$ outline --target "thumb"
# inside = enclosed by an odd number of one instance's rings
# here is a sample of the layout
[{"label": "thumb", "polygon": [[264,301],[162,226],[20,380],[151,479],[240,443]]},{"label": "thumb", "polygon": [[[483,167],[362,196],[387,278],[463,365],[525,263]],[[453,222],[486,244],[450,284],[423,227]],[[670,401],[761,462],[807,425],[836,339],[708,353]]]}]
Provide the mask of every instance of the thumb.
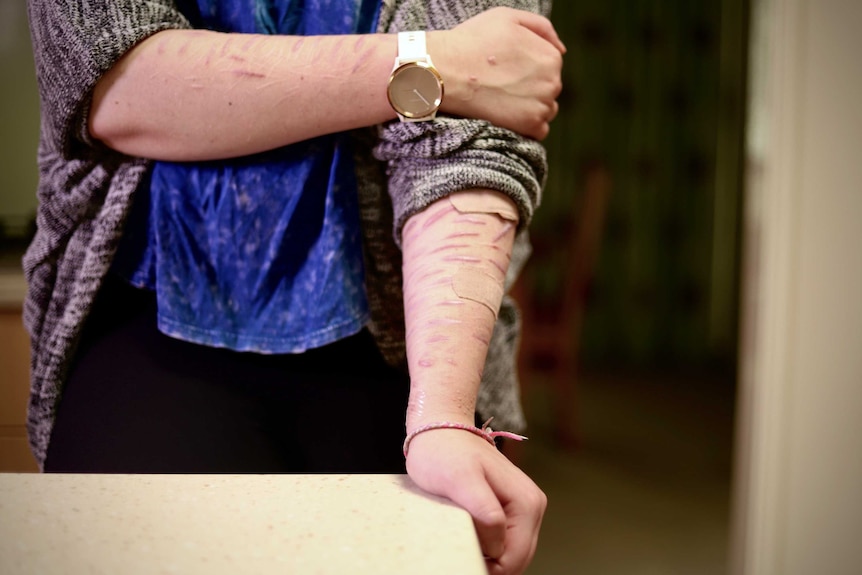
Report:
[{"label": "thumb", "polygon": [[516,19],[519,24],[524,27],[535,33],[553,45],[564,55],[567,50],[557,33],[550,20],[540,15],[524,11],[519,11]]}]

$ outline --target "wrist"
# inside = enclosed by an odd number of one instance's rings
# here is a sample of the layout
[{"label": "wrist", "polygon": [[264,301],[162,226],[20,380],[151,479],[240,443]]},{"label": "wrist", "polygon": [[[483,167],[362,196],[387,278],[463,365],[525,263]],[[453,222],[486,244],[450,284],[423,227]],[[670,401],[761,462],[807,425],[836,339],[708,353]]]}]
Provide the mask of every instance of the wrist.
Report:
[{"label": "wrist", "polygon": [[411,433],[417,429],[436,422],[445,421],[456,423],[460,425],[475,425],[475,412],[474,408],[466,407],[462,409],[429,409],[423,405],[416,405],[411,401],[408,405],[406,421],[406,433]]},{"label": "wrist", "polygon": [[478,392],[478,382],[465,386],[457,386],[445,382],[464,381],[454,377],[445,379],[416,376],[411,375],[411,386],[406,413],[406,429],[408,433],[421,426],[437,421],[450,421],[468,425],[475,425],[476,396]]},{"label": "wrist", "polygon": [[458,56],[458,51],[454,48],[459,45],[454,37],[456,33],[451,30],[440,30],[426,32],[426,43],[428,51],[432,58],[445,83],[446,94],[440,106],[440,112],[452,115],[467,117],[465,103],[471,99],[473,91],[471,87],[470,74],[465,68],[463,60]]},{"label": "wrist", "polygon": [[466,424],[444,420],[432,422],[416,428],[408,433],[403,444],[403,453],[406,459],[409,452],[409,448],[412,442],[418,437],[430,432],[449,432],[453,431],[464,432],[468,432],[482,439],[496,448],[495,438],[502,437],[519,441],[526,440],[526,436],[504,431],[494,431],[490,426],[492,419],[489,419],[480,427],[470,424]]}]

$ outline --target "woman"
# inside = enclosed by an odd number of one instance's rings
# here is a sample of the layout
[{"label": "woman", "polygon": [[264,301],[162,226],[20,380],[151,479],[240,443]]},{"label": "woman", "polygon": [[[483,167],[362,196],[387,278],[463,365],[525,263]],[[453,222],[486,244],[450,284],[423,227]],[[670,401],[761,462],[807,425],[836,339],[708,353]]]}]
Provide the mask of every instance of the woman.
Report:
[{"label": "woman", "polygon": [[[30,286],[24,317],[34,345],[29,427],[35,455],[46,471],[209,472],[391,471],[403,469],[402,442],[407,471],[418,486],[459,503],[471,513],[492,572],[521,573],[534,552],[545,501],[540,489],[491,445],[489,431],[474,427],[477,413],[517,430],[522,425],[512,359],[517,322],[512,302],[502,295],[526,256],[524,229],[537,203],[544,172],[543,139],[556,112],[562,45],[536,2],[511,2],[517,10],[490,7],[496,3],[443,1],[327,2],[210,1],[77,3],[31,0],[29,6],[42,104],[38,233],[23,262]],[[401,47],[395,32],[420,31],[446,88],[436,118],[402,122],[387,99],[387,84]]]}]

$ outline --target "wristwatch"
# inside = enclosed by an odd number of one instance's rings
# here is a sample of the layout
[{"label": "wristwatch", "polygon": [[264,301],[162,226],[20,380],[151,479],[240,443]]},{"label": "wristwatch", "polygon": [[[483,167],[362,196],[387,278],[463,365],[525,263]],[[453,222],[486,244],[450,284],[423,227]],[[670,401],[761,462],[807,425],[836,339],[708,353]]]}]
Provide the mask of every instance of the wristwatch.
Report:
[{"label": "wristwatch", "polygon": [[387,94],[390,103],[402,122],[412,122],[433,120],[442,102],[444,92],[442,76],[434,66],[427,51],[424,31],[398,32],[398,55],[389,79]]}]

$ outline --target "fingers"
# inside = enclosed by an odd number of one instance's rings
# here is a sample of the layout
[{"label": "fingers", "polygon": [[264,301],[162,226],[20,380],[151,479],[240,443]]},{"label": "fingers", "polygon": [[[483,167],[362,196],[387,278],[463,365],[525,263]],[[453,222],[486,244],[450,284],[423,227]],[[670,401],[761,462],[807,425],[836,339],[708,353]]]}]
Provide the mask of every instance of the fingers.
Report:
[{"label": "fingers", "polygon": [[524,572],[535,554],[541,522],[547,505],[547,500],[544,494],[528,477],[518,470],[500,468],[495,470],[486,469],[485,477],[477,476],[476,481],[462,481],[455,485],[449,497],[469,512],[472,516],[489,573],[503,575],[518,575]]},{"label": "fingers", "polygon": [[457,482],[453,487],[450,498],[465,509],[472,517],[483,554],[491,560],[497,560],[504,555],[507,524],[506,514],[496,495],[482,475],[477,475],[474,480]]},{"label": "fingers", "polygon": [[487,474],[492,488],[503,505],[506,516],[506,529],[504,552],[497,560],[489,564],[489,572],[508,575],[519,574],[523,572],[532,560],[537,546],[540,526],[547,504],[547,496],[522,472],[514,467],[501,474]]},{"label": "fingers", "polygon": [[535,33],[553,45],[561,54],[565,54],[567,49],[559,37],[550,20],[540,15],[529,12],[516,10],[518,23],[528,29]]},{"label": "fingers", "polygon": [[542,141],[550,134],[550,124],[558,114],[559,110],[559,105],[557,101],[552,101],[547,107],[546,113],[539,118],[531,132],[528,135],[538,141]]},{"label": "fingers", "polygon": [[508,575],[519,574],[523,572],[531,562],[536,550],[541,520],[541,515],[532,513],[517,514],[515,511],[506,511],[511,514],[508,518],[504,547],[504,552],[495,562],[500,569],[500,573]]},{"label": "fingers", "polygon": [[[447,86],[447,95],[441,108],[444,113],[467,118],[482,119],[537,141],[545,140],[550,131],[550,122],[557,116],[559,108],[556,100],[562,90],[561,72],[565,47],[548,19],[535,13],[503,7],[496,7],[481,13],[457,26],[454,39],[435,47],[439,65],[450,73],[451,81]],[[458,47],[451,53],[446,46]]]},{"label": "fingers", "polygon": [[407,472],[419,486],[429,492],[448,498],[468,512],[472,518],[489,573],[496,575],[521,575],[532,559],[536,549],[540,525],[548,502],[545,495],[528,476],[510,461],[480,438],[457,430],[452,433],[440,432],[418,436],[411,446],[407,461]]}]

